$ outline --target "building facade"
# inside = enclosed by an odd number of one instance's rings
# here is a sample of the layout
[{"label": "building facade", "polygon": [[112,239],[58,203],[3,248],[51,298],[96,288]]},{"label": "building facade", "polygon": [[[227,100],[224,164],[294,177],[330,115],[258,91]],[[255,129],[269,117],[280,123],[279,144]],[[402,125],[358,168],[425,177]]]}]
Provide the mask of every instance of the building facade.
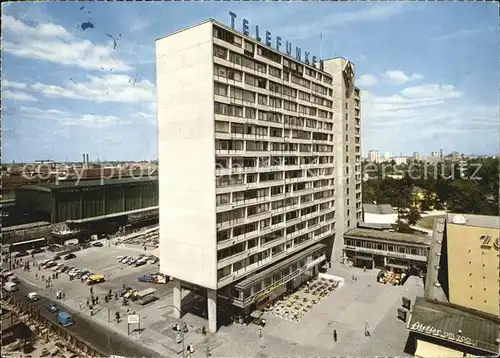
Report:
[{"label": "building facade", "polygon": [[[160,181],[160,270],[175,278],[174,304],[180,307],[181,287],[188,284],[206,290],[210,332],[216,330],[217,296],[224,296],[237,306],[237,300],[248,299],[231,289],[251,275],[257,275],[293,256],[303,265],[293,270],[298,275],[313,262],[317,266],[317,252],[308,252],[309,248],[321,243],[329,250],[328,258],[322,253],[323,259],[340,259],[343,246],[342,234],[361,220],[360,91],[354,87],[354,65],[343,58],[326,60],[319,66],[309,65],[276,50],[219,22],[209,20],[159,39],[156,43],[160,172],[166,173]],[[267,291],[275,282],[264,279],[259,290]]]},{"label": "building facade", "polygon": [[500,331],[500,296],[499,285],[500,269],[499,265],[500,255],[500,217],[463,214],[449,214],[434,221],[433,235],[425,286],[424,297],[417,299],[408,323],[408,328],[415,341],[417,349],[415,355],[423,358],[441,356],[495,356],[499,355]]},{"label": "building facade", "polygon": [[411,268],[415,268],[419,271],[426,272],[428,254],[430,247],[430,237],[385,231],[357,228],[347,231],[344,236],[345,246],[344,250],[346,263],[359,267],[365,267],[369,269],[390,267],[404,271]]}]

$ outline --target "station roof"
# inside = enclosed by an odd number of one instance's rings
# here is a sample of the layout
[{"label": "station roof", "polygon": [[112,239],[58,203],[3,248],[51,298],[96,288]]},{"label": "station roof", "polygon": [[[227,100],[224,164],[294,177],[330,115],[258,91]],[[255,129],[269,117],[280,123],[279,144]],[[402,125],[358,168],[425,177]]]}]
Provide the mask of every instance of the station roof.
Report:
[{"label": "station roof", "polygon": [[32,185],[23,185],[16,188],[16,190],[33,190],[50,192],[58,190],[71,188],[76,187],[80,188],[85,187],[111,186],[116,185],[124,185],[133,183],[152,182],[157,182],[159,178],[141,177],[136,178],[105,179],[88,180],[74,181],[60,181],[57,183],[52,183]]},{"label": "station roof", "polygon": [[357,228],[347,231],[344,235],[345,237],[356,238],[372,239],[376,239],[395,242],[400,242],[417,244],[424,245],[430,245],[431,241],[431,237],[422,235],[418,235],[395,232],[384,231],[368,229]]},{"label": "station roof", "polygon": [[499,333],[500,318],[474,310],[448,303],[444,303],[434,300],[428,300],[421,297],[417,297],[412,312],[410,321],[407,327],[412,331],[425,335],[442,339],[454,343],[458,341],[447,338],[451,333],[455,337],[460,336],[464,338],[459,344],[493,353],[498,354],[498,346],[497,341]]}]

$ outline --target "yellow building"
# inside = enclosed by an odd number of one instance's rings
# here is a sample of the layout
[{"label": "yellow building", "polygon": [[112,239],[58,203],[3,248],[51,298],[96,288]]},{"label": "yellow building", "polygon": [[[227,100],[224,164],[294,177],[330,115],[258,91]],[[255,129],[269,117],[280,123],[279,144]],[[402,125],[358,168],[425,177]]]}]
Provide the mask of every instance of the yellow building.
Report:
[{"label": "yellow building", "polygon": [[408,322],[408,327],[415,342],[416,348],[415,355],[423,358],[441,356],[445,357],[470,356],[499,354],[500,330],[500,293],[499,289],[500,279],[500,217],[462,214],[449,214],[435,220],[426,280],[424,297],[417,298]]}]

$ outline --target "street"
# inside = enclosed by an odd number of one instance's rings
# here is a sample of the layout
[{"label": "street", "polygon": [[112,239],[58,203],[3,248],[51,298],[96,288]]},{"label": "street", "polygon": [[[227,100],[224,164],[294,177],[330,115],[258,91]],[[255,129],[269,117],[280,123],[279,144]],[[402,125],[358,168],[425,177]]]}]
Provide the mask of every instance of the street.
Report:
[{"label": "street", "polygon": [[[131,340],[119,334],[107,329],[101,325],[88,319],[83,315],[61,304],[62,302],[55,300],[51,300],[40,295],[41,299],[33,303],[33,307],[38,308],[42,315],[55,322],[57,314],[49,312],[45,307],[51,303],[56,303],[61,311],[65,311],[72,314],[75,323],[65,329],[73,333],[86,342],[87,342],[97,350],[110,355],[118,355],[130,357],[150,357],[159,355],[153,351],[136,344]],[[22,285],[19,285],[19,291],[14,293],[14,297],[22,301],[28,302],[24,296],[29,292],[41,292],[36,287],[24,281]]]}]

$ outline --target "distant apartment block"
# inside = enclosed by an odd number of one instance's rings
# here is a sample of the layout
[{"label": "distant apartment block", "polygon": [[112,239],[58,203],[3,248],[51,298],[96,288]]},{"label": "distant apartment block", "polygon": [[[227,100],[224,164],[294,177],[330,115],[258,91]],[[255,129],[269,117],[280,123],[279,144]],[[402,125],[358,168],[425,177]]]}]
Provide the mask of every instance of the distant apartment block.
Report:
[{"label": "distant apartment block", "polygon": [[370,150],[368,153],[368,161],[371,163],[379,163],[380,161],[380,152],[377,150]]},{"label": "distant apartment block", "polygon": [[278,288],[317,272],[319,265],[326,260],[340,260],[343,249],[343,233],[356,226],[362,215],[361,199],[360,92],[354,85],[354,65],[344,58],[324,60],[324,71],[299,61],[229,27],[214,20],[209,20],[162,38],[156,41],[159,138],[160,204],[160,270],[175,279],[174,305],[180,306],[182,288],[206,293],[210,331],[216,331],[217,306],[232,306],[246,314]]}]

